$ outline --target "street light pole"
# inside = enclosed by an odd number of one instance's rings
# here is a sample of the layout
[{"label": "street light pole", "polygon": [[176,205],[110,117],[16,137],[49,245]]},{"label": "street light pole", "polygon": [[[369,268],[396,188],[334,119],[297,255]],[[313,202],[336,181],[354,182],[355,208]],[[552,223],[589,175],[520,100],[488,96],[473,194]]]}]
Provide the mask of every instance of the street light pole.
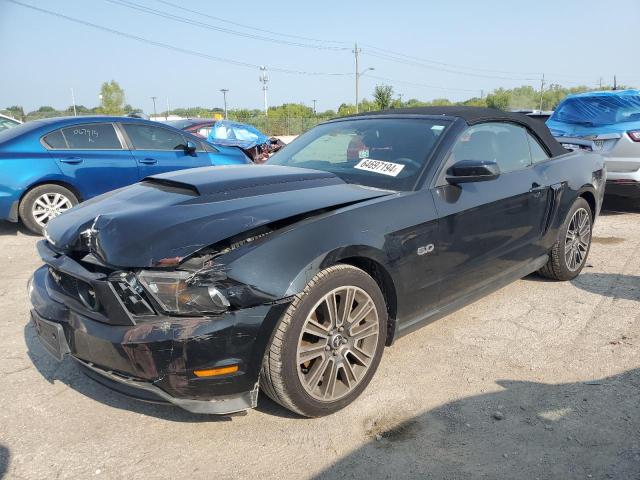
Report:
[{"label": "street light pole", "polygon": [[156,105],[156,101],[157,97],[156,96],[152,96],[149,98],[151,98],[153,102],[154,118],[156,120],[157,120]]},{"label": "street light pole", "polygon": [[228,91],[229,93],[229,89],[224,89],[224,88],[219,91],[221,91],[223,95],[224,107],[224,116],[225,120],[228,118],[227,113],[227,100],[226,95]]},{"label": "street light pole", "polygon": [[74,116],[77,116],[76,102],[75,99],[74,90],[75,89],[71,88],[71,95],[73,108],[74,114]]},{"label": "street light pole", "polygon": [[267,73],[267,66],[260,66],[260,75],[259,80],[263,85],[262,87],[264,99],[264,109],[265,115],[269,115],[268,114],[267,92],[268,88],[267,84],[269,80]]},{"label": "street light pole", "polygon": [[359,113],[359,104],[358,106],[359,98],[359,81],[360,77],[364,75],[367,71],[372,71],[376,69],[372,67],[368,67],[370,68],[367,68],[361,72],[356,71],[356,113]]}]

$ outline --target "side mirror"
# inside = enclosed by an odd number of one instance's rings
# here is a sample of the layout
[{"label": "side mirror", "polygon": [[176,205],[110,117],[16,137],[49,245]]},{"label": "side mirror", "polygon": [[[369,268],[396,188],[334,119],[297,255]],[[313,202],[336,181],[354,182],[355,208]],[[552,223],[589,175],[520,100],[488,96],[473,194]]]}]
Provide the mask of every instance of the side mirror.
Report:
[{"label": "side mirror", "polygon": [[500,169],[495,161],[471,160],[463,160],[456,163],[448,169],[446,179],[448,183],[455,184],[493,180],[499,177],[500,173]]},{"label": "side mirror", "polygon": [[190,141],[187,141],[185,148],[185,153],[188,155],[195,155],[196,153],[197,147],[195,143],[189,140]]}]

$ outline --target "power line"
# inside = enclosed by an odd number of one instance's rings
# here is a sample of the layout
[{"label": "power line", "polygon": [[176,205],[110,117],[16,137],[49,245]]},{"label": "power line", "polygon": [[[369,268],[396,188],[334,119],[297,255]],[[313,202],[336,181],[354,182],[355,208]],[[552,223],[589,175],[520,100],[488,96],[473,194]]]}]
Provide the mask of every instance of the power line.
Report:
[{"label": "power line", "polygon": [[466,76],[497,79],[526,81],[531,80],[538,80],[538,78],[528,77],[530,78],[516,77],[510,77],[499,75],[492,75],[454,70],[447,68],[443,68],[411,60],[400,58],[385,54],[374,53],[374,52],[363,50],[363,54],[382,59],[417,67],[444,72]]},{"label": "power line", "polygon": [[298,47],[326,50],[348,50],[348,48],[344,47],[317,45],[308,44],[273,38],[239,31],[213,25],[203,22],[197,20],[193,20],[186,17],[182,17],[133,2],[125,0],[105,0],[111,3],[142,12],[186,24],[237,36],[268,42]]},{"label": "power line", "polygon": [[[151,40],[124,32],[99,25],[59,13],[31,5],[23,3],[17,0],[5,0],[5,1],[27,8],[83,25],[116,35],[170,50],[215,61],[242,67],[249,68],[259,69],[260,65],[250,63],[237,60],[214,56],[200,52],[171,45]],[[353,74],[351,73],[302,71],[279,67],[270,67],[270,70],[280,73],[290,74],[320,76],[349,76]]]},{"label": "power line", "polygon": [[369,44],[362,44],[366,51],[367,48],[395,57],[399,57],[410,60],[414,60],[423,63],[431,63],[437,65],[459,69],[466,70],[474,70],[482,72],[506,74],[509,75],[539,75],[539,72],[521,72],[498,70],[489,69],[452,64],[434,60],[408,55],[386,49],[379,48]]},{"label": "power line", "polygon": [[239,27],[270,34],[284,37],[321,43],[347,44],[347,42],[332,40],[326,40],[282,33],[264,29],[249,25],[243,24],[212,15],[199,11],[190,9],[165,0],[155,0],[160,3],[188,12],[201,16]]},{"label": "power line", "polygon": [[438,86],[420,83],[400,80],[383,77],[369,74],[368,77],[374,79],[384,81],[392,84],[396,83],[425,88],[429,88],[443,90],[451,91],[470,92],[477,92],[477,89],[467,89],[457,88]]}]

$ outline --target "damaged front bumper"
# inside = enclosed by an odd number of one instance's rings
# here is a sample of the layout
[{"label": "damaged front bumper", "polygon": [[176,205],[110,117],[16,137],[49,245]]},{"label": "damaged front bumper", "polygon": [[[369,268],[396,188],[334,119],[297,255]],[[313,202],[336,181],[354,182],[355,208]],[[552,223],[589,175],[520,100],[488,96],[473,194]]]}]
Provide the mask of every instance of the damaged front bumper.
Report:
[{"label": "damaged front bumper", "polygon": [[[88,375],[113,390],[144,401],[171,403],[194,413],[227,414],[255,407],[257,403],[259,374],[264,354],[274,328],[287,304],[264,305],[231,311],[216,316],[194,317],[158,316],[152,319],[126,324],[118,319],[113,324],[105,312],[90,311],[61,289],[49,265],[45,265],[34,273],[29,286],[29,296],[33,306],[32,319],[39,337],[48,352],[59,360],[68,355],[76,359]],[[108,291],[107,280],[89,272],[82,272],[82,266],[65,256],[62,267],[80,281],[88,281],[97,293]],[[214,377],[199,377],[193,372],[220,368],[233,365],[238,368],[231,373]],[[111,305],[109,309],[113,314],[115,306]]]}]

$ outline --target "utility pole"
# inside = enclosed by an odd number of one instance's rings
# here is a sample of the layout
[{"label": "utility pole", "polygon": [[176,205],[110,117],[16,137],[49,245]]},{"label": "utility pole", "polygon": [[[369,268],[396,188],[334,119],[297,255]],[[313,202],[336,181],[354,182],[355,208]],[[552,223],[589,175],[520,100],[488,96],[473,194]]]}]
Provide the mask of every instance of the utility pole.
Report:
[{"label": "utility pole", "polygon": [[401,93],[397,94],[399,95],[399,98],[400,106],[402,106],[402,100],[403,94]]},{"label": "utility pole", "polygon": [[169,97],[166,97],[166,107],[165,120],[168,121],[168,119],[170,108],[169,101]]},{"label": "utility pole", "polygon": [[73,109],[74,112],[74,116],[77,116],[76,103],[75,101],[74,90],[75,89],[71,88],[71,94]]},{"label": "utility pole", "polygon": [[613,89],[614,91],[617,90],[617,79],[616,75],[614,75],[613,80]]},{"label": "utility pole", "polygon": [[545,76],[543,72],[541,82],[540,101],[540,106],[539,110],[542,111],[543,101],[543,96],[545,81]]},{"label": "utility pole", "polygon": [[225,121],[228,117],[227,112],[227,99],[226,95],[228,91],[229,93],[229,89],[224,89],[224,88],[219,91],[221,91],[223,95],[224,107],[224,115]]},{"label": "utility pole", "polygon": [[267,72],[267,66],[260,66],[260,71],[261,71],[260,75],[259,80],[263,85],[262,87],[264,100],[264,111],[266,116],[268,115],[268,111],[267,94],[268,86],[267,86],[269,79]]},{"label": "utility pole", "polygon": [[313,104],[313,112],[315,116],[316,114],[316,104],[317,100],[315,99],[312,100]]},{"label": "utility pole", "polygon": [[484,97],[484,91],[482,88],[480,91],[480,98],[483,99]]},{"label": "utility pole", "polygon": [[359,56],[360,50],[358,47],[356,41],[353,52],[355,56],[355,112],[359,114],[359,79],[360,75],[359,68]]},{"label": "utility pole", "polygon": [[156,101],[157,97],[155,96],[151,96],[150,98],[152,99],[153,103],[154,119],[157,120],[156,105]]},{"label": "utility pole", "polygon": [[371,67],[365,69],[360,73],[359,66],[359,54],[361,50],[357,46],[357,41],[353,52],[355,55],[355,112],[359,114],[359,81],[360,77],[364,75],[368,71],[376,70]]},{"label": "utility pole", "polygon": [[602,82],[603,80],[601,76],[599,79],[599,88],[601,91],[602,87]]}]

